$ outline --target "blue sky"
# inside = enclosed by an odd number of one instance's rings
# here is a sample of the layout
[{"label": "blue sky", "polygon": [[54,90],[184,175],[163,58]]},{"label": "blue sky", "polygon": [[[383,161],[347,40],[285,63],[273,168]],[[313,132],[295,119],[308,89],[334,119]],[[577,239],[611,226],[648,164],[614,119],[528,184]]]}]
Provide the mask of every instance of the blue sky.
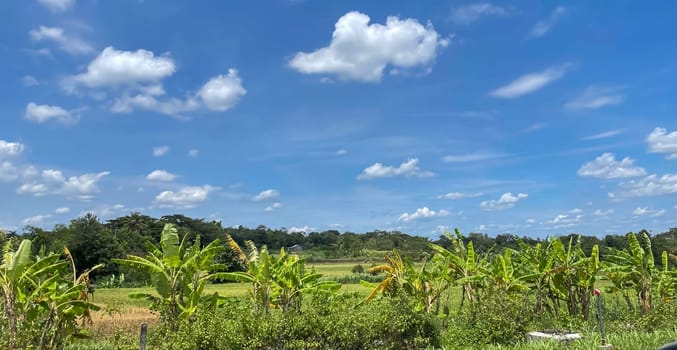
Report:
[{"label": "blue sky", "polygon": [[105,220],[135,211],[155,216],[177,213],[221,221],[225,225],[284,227],[293,230],[352,230],[393,229],[433,237],[450,228],[494,234],[508,232],[539,237],[576,232],[600,236],[645,228],[657,233],[677,225],[677,47],[676,6],[667,2],[649,7],[639,2],[478,2],[250,1],[232,2],[158,1],[32,0],[3,2],[0,9],[0,109],[0,228],[19,229],[27,224],[48,228],[90,211]]}]

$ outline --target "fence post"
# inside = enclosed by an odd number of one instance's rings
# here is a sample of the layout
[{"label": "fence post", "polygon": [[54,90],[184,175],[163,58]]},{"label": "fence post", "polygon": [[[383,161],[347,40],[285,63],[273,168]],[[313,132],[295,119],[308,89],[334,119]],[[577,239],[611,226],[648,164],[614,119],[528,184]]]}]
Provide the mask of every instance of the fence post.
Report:
[{"label": "fence post", "polygon": [[147,330],[147,325],[146,323],[142,323],[141,326],[140,334],[140,338],[139,349],[142,350],[146,350]]}]

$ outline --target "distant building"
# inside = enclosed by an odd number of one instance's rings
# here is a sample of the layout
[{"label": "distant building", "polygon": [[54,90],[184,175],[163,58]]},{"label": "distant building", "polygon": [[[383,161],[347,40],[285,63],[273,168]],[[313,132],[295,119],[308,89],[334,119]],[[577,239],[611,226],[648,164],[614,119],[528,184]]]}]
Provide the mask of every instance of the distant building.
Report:
[{"label": "distant building", "polygon": [[302,246],[297,244],[294,245],[287,248],[287,252],[292,253],[297,253],[302,252]]}]

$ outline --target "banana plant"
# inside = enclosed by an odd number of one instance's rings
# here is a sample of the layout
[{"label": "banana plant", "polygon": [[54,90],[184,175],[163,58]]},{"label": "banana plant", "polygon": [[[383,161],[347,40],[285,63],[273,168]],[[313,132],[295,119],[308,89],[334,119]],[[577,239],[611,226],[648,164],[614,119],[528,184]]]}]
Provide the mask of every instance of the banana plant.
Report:
[{"label": "banana plant", "polygon": [[524,282],[524,276],[521,276],[512,259],[513,250],[508,248],[504,252],[503,254],[497,254],[494,259],[491,269],[489,270],[490,286],[496,291],[502,293],[510,293],[523,292],[529,290],[529,288]]},{"label": "banana plant", "polygon": [[462,296],[460,306],[462,308],[465,301],[471,302],[475,302],[477,298],[477,291],[482,285],[486,277],[486,267],[488,264],[487,258],[481,258],[476,254],[472,240],[465,245],[462,234],[457,228],[455,231],[456,236],[452,236],[449,232],[445,232],[445,236],[452,242],[452,251],[435,244],[430,244],[429,247],[444,260],[456,283],[462,285]]},{"label": "banana plant", "polygon": [[[99,309],[87,300],[86,281],[90,272],[103,266],[99,265],[78,276],[73,260],[68,249],[64,247],[65,260],[57,253],[35,258],[31,254],[31,241],[23,240],[16,251],[12,252],[9,247],[5,247],[3,263],[0,267],[0,282],[5,316],[8,320],[8,349],[24,348],[49,349],[62,346],[64,342],[72,337],[84,336],[78,327],[77,321],[82,318],[91,321],[89,311]],[[65,267],[72,266],[73,278],[69,278]]]},{"label": "banana plant", "polygon": [[658,274],[656,289],[660,297],[663,302],[670,302],[677,294],[677,270],[671,269],[669,258],[671,258],[677,261],[677,256],[670,254],[666,251],[663,251],[661,257],[662,268]]},{"label": "banana plant", "polygon": [[246,271],[228,272],[220,275],[225,279],[251,284],[250,294],[255,312],[269,315],[271,307],[280,308],[283,312],[294,311],[298,313],[301,309],[303,295],[333,295],[341,286],[338,282],[321,280],[322,274],[306,271],[305,266],[306,260],[296,255],[289,254],[282,248],[277,258],[269,254],[266,245],[259,249],[250,241],[245,242],[249,249],[249,255],[244,252],[231,236],[226,235],[226,243],[247,269]]},{"label": "banana plant", "polygon": [[551,282],[553,274],[553,268],[555,257],[551,252],[551,244],[544,245],[538,242],[535,246],[530,246],[518,238],[517,241],[520,248],[519,261],[519,267],[522,271],[524,281],[531,284],[536,294],[535,311],[540,314],[546,306],[552,313],[555,306],[547,304],[546,299],[548,295],[549,286]]},{"label": "banana plant", "polygon": [[224,269],[223,265],[213,263],[217,254],[223,249],[218,240],[213,241],[203,248],[198,237],[192,245],[188,244],[186,234],[180,241],[176,226],[172,224],[166,224],[161,235],[161,241],[159,247],[147,242],[149,254],[145,257],[129,255],[124,259],[114,259],[115,263],[149,273],[156,293],[129,293],[130,298],[144,298],[151,301],[153,307],[161,313],[161,317],[168,325],[171,330],[177,330],[180,320],[187,320],[191,321],[200,307],[213,307],[224,299],[217,294],[211,295],[204,295],[205,286],[209,281],[222,278],[223,273],[218,271]]},{"label": "banana plant", "polygon": [[605,256],[610,265],[604,269],[611,278],[615,279],[623,286],[628,286],[636,292],[640,310],[644,313],[648,313],[652,307],[652,287],[656,276],[658,272],[655,267],[650,238],[646,232],[642,231],[637,235],[631,232],[626,235],[629,248],[621,250],[609,248],[609,253]]}]

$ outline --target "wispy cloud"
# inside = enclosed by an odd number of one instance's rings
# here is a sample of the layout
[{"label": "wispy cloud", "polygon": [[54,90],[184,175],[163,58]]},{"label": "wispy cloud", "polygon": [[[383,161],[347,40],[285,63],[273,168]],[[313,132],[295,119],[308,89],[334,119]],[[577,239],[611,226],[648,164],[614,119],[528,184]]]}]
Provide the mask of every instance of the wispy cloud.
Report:
[{"label": "wispy cloud", "polygon": [[549,32],[567,13],[567,9],[563,6],[557,6],[553,11],[548,18],[542,20],[537,22],[532,28],[529,34],[529,37],[534,38],[538,38],[543,36]]},{"label": "wispy cloud", "polygon": [[481,192],[471,193],[453,192],[449,192],[451,193],[441,194],[443,195],[438,195],[437,199],[449,199],[454,200],[470,198],[474,198],[482,196],[484,194]]},{"label": "wispy cloud", "polygon": [[450,18],[453,23],[459,25],[468,25],[473,23],[484,17],[497,16],[506,16],[509,12],[504,8],[500,6],[489,3],[477,3],[466,5],[453,9]]},{"label": "wispy cloud", "polygon": [[608,106],[622,103],[624,99],[624,95],[619,92],[623,88],[619,86],[593,86],[586,87],[586,89],[580,96],[565,104],[565,108],[572,109],[596,109]]},{"label": "wispy cloud", "polygon": [[547,123],[539,122],[540,123],[535,123],[526,128],[523,129],[519,132],[524,133],[531,133],[544,128],[548,126],[548,124]]},{"label": "wispy cloud", "polygon": [[534,92],[563,77],[567,72],[571,65],[569,62],[561,65],[549,68],[541,72],[531,73],[521,76],[507,85],[498,88],[489,93],[490,97],[509,99],[515,98]]},{"label": "wispy cloud", "polygon": [[443,157],[443,161],[447,163],[457,163],[474,162],[494,159],[506,157],[506,154],[494,153],[487,153],[479,152],[477,153],[462,154],[448,155]]},{"label": "wispy cloud", "polygon": [[582,138],[582,140],[596,140],[609,138],[618,135],[623,132],[622,131],[622,130],[617,129],[615,130],[611,130],[591,135]]}]

